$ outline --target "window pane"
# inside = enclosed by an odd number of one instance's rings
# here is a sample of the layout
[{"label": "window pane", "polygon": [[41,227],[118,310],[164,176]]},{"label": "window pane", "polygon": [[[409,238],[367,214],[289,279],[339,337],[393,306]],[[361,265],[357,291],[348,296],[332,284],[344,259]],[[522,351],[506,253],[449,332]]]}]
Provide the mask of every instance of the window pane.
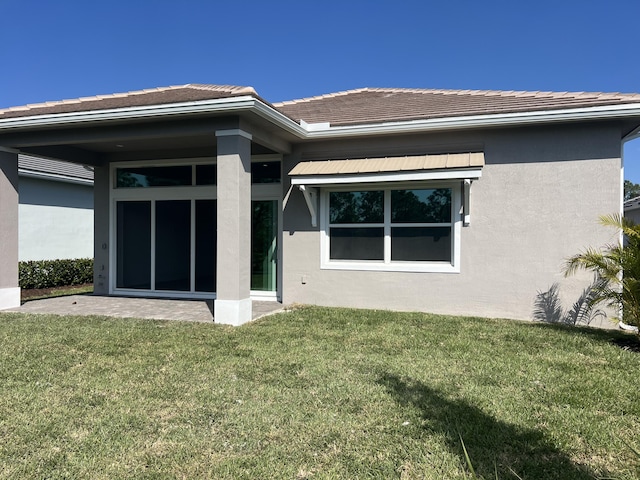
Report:
[{"label": "window pane", "polygon": [[217,213],[216,208],[216,200],[196,200],[196,233],[196,252],[195,275],[195,290],[202,292],[214,292],[216,289],[216,249],[217,245],[216,226],[217,225],[216,218]]},{"label": "window pane", "polygon": [[118,168],[116,172],[117,176],[117,180],[116,184],[117,188],[132,188],[147,187],[170,186],[188,186],[192,185],[192,167],[188,165],[186,166],[152,167],[122,168]]},{"label": "window pane", "polygon": [[151,201],[122,201],[117,203],[117,271],[116,288],[147,289],[151,289]]},{"label": "window pane", "polygon": [[441,189],[399,190],[393,190],[391,193],[391,221],[394,223],[447,223],[451,221],[451,188],[443,188]]},{"label": "window pane", "polygon": [[217,177],[217,170],[215,164],[211,164],[209,165],[196,165],[196,185],[215,185]]},{"label": "window pane", "polygon": [[349,223],[384,223],[384,191],[360,191],[358,192],[330,192],[330,223],[334,224]]},{"label": "window pane", "polygon": [[330,258],[336,260],[384,260],[384,228],[380,227],[373,228],[330,228]]},{"label": "window pane", "polygon": [[177,201],[156,201],[156,253],[155,290],[190,291],[190,257],[191,217],[190,212],[192,203],[188,200],[181,200]]},{"label": "window pane", "polygon": [[444,261],[451,262],[451,227],[395,227],[391,229],[391,261]]},{"label": "window pane", "polygon": [[275,183],[280,183],[281,179],[281,162],[277,161],[270,162],[256,162],[251,164],[252,183],[256,184]]}]

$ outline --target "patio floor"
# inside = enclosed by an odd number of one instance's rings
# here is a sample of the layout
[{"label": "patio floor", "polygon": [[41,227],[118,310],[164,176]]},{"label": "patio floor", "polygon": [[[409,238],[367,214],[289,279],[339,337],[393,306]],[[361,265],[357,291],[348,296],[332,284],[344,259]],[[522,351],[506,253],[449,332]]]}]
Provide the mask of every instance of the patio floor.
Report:
[{"label": "patio floor", "polygon": [[[59,297],[29,301],[16,308],[5,310],[16,312],[66,315],[100,315],[118,317],[126,317],[203,322],[213,322],[213,300],[188,300],[102,296],[88,294]],[[252,301],[252,320],[283,310],[283,304],[273,301]]]}]

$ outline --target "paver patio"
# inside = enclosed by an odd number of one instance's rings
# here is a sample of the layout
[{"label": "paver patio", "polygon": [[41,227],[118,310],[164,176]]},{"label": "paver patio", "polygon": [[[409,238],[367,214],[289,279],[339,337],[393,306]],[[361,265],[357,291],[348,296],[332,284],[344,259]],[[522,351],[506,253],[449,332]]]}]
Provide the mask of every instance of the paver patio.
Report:
[{"label": "paver patio", "polygon": [[[67,315],[100,315],[118,317],[129,317],[153,319],[205,322],[213,322],[213,300],[194,300],[147,298],[137,298],[110,296],[87,295],[74,295],[29,301],[16,308],[5,310],[16,312]],[[252,320],[283,310],[283,304],[273,301],[253,301]]]}]

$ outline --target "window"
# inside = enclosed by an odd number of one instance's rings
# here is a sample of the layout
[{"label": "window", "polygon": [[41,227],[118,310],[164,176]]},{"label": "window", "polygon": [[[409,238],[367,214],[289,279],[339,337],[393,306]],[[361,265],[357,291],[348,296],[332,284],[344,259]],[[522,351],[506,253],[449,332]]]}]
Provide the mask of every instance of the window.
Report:
[{"label": "window", "polygon": [[459,268],[457,259],[459,222],[455,220],[454,212],[460,208],[459,185],[445,184],[426,187],[422,185],[405,188],[390,187],[362,190],[327,190],[322,197],[325,211],[323,228],[324,236],[322,257],[324,268],[379,270],[457,272]]}]

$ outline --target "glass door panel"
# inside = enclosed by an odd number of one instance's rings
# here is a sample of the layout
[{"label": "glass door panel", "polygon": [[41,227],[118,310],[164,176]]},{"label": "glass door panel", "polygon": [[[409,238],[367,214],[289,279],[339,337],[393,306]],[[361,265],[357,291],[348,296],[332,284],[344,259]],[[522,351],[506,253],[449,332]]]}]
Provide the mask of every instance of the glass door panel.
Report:
[{"label": "glass door panel", "polygon": [[217,221],[216,200],[195,200],[195,246],[196,250],[195,255],[195,290],[201,292],[215,292],[216,288],[216,275]]},{"label": "glass door panel", "polygon": [[277,284],[277,245],[278,223],[278,200],[261,200],[252,202],[251,282],[251,290],[276,292]]},{"label": "glass door panel", "polygon": [[116,284],[117,288],[151,289],[151,201],[119,201],[117,205],[117,273]]},{"label": "glass door panel", "polygon": [[191,200],[169,200],[167,201],[156,201],[155,269],[155,290],[190,291],[190,261],[191,239]]}]

